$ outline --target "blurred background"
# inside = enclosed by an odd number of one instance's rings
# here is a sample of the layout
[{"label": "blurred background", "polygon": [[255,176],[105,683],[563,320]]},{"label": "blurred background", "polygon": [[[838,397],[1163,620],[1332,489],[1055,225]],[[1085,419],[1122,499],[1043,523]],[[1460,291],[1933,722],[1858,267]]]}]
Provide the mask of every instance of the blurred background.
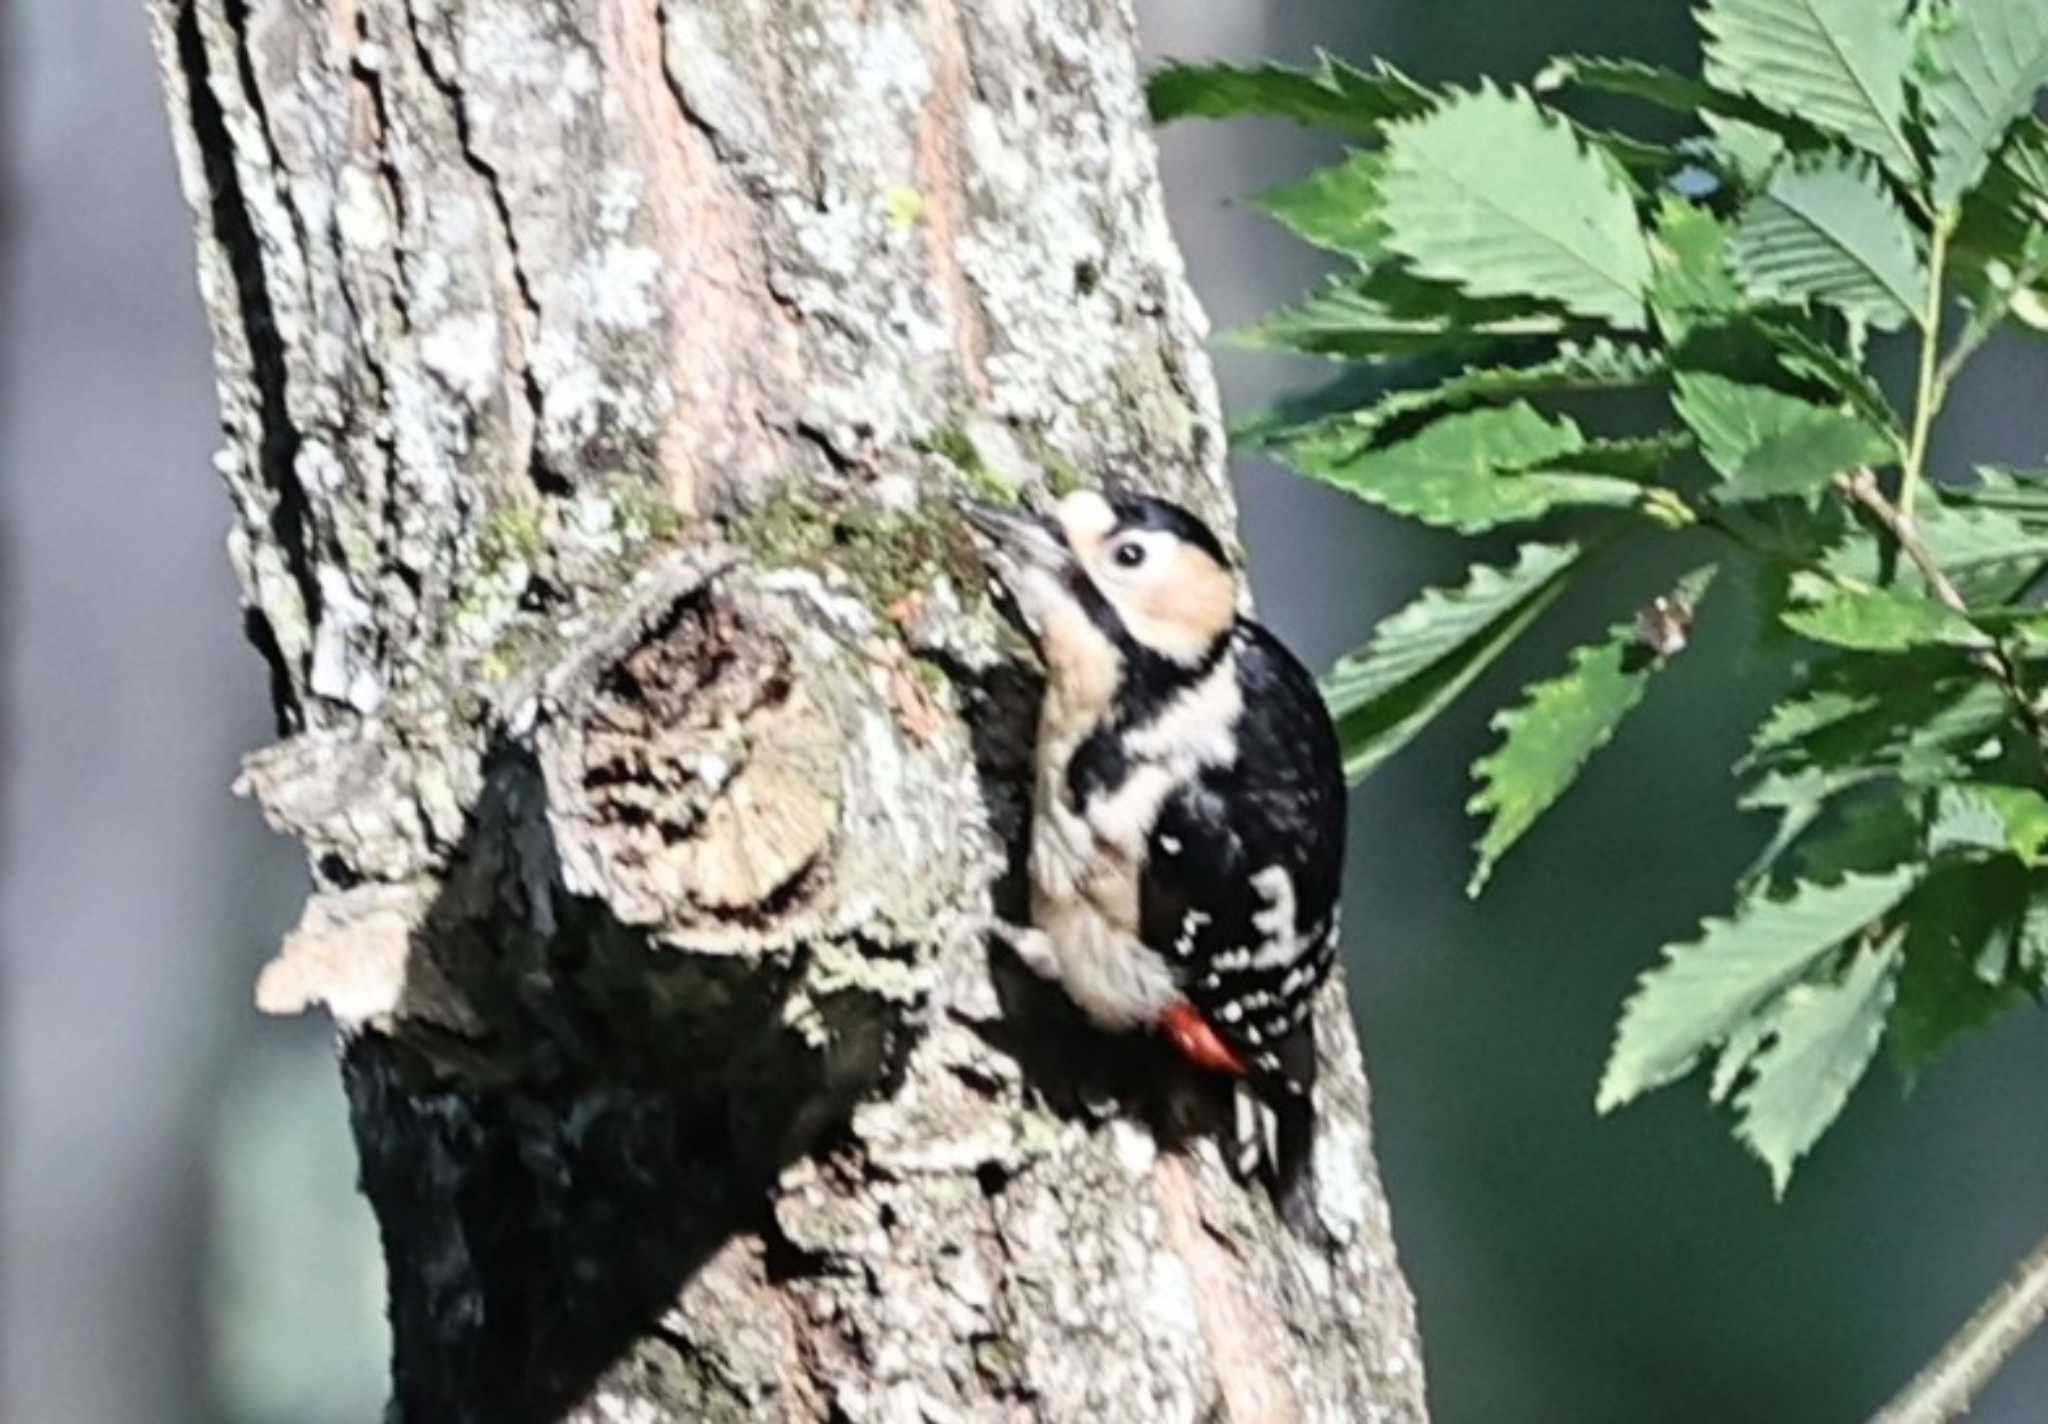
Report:
[{"label": "blurred background", "polygon": [[[240,754],[271,736],[262,661],[244,645],[222,546],[228,507],[211,473],[215,399],[189,244],[139,4],[12,0],[0,22],[0,718],[0,1418],[15,1424],[353,1424],[378,1417],[385,1345],[374,1225],[360,1199],[325,1025],[258,1020],[248,1002],[253,973],[295,914],[305,883],[300,858],[225,790]],[[1690,1084],[1601,1123],[1589,1104],[1618,1003],[1657,946],[1720,908],[1763,828],[1732,811],[1728,769],[1748,722],[1727,712],[1731,680],[1762,705],[1774,673],[1733,653],[1740,597],[1710,603],[1696,650],[1678,662],[1564,805],[1509,858],[1484,902],[1467,903],[1466,765],[1486,745],[1486,711],[1669,571],[1625,568],[1554,615],[1549,634],[1356,795],[1348,944],[1402,1258],[1419,1300],[1438,1424],[1858,1420],[1904,1380],[2048,1224],[2048,1036],[2032,1014],[1964,1043],[1908,1095],[1882,1062],[1780,1204]],[[1426,78],[1530,73],[1548,53],[1589,50],[1689,64],[1694,40],[1684,7],[1531,0],[1507,9],[1475,0],[1138,0],[1154,56],[1382,54]],[[1253,459],[1237,471],[1264,615],[1320,667],[1426,582],[1454,574],[1456,552]],[[1195,281],[1219,327],[1247,320],[1314,281],[1322,259],[1232,200],[1335,154],[1334,146],[1286,126],[1246,122],[1177,128],[1162,135],[1169,198]],[[2048,347],[1998,346],[1955,405],[1955,456],[2040,464]],[[1970,1416],[1983,1424],[2037,1424],[2048,1416],[2048,1337],[2031,1343]],[[1239,413],[1328,377],[1328,367],[1221,352],[1227,404]]]}]

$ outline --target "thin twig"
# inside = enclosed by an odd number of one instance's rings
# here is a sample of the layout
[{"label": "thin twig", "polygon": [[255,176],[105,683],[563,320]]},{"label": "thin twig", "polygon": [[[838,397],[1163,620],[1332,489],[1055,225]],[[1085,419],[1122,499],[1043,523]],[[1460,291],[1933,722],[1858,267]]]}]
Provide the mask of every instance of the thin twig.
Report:
[{"label": "thin twig", "polygon": [[1921,331],[1920,357],[1911,438],[1901,474],[1898,507],[1907,518],[1911,517],[1919,485],[1923,482],[1931,427],[1941,399],[1936,384],[1942,320],[1946,254],[1955,223],[1953,213],[1937,216],[1929,245],[1928,270],[1928,293],[1924,311],[1918,315]]},{"label": "thin twig", "polygon": [[1836,488],[1874,515],[1893,537],[1902,551],[1922,573],[1935,597],[1954,612],[1967,616],[1969,611],[1965,601],[1940,568],[1927,546],[1918,536],[1917,529],[1909,515],[1886,499],[1873,472],[1867,468],[1837,477]]},{"label": "thin twig", "polygon": [[1947,1343],[1938,1355],[1868,1424],[1943,1424],[1964,1414],[1975,1395],[2017,1348],[2048,1316],[2048,1237],[2043,1238],[2010,1276]]},{"label": "thin twig", "polygon": [[[1891,535],[1904,555],[1919,569],[1935,598],[1958,615],[1969,617],[1968,604],[1942,570],[1931,551],[1920,538],[1913,518],[1886,498],[1873,471],[1865,468],[1837,477],[1835,488],[1873,514]],[[2048,768],[2048,728],[2004,642],[1994,637],[1990,647],[1972,652],[1971,661],[1997,679],[2016,708]]]}]

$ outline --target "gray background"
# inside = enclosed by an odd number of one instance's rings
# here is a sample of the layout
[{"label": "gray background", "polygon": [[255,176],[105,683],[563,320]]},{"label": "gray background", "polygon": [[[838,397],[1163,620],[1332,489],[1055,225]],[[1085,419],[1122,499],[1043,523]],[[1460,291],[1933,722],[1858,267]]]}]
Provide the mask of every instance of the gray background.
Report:
[{"label": "gray background", "polygon": [[[0,1135],[0,1418],[12,1421],[323,1423],[376,1417],[383,1353],[373,1229],[357,1200],[325,1030],[256,1019],[247,986],[305,888],[299,858],[225,791],[239,754],[270,736],[262,663],[243,643],[222,545],[228,509],[207,464],[215,439],[209,358],[142,18],[119,0],[14,0],[0,31],[0,613],[5,1095]],[[2033,1015],[1966,1043],[1907,1097],[1881,1066],[1780,1206],[1689,1084],[1603,1123],[1588,1106],[1617,1003],[1656,945],[1718,908],[1761,828],[1728,809],[1728,763],[1773,673],[1728,651],[1742,611],[1732,597],[1563,809],[1511,857],[1485,902],[1466,903],[1465,766],[1485,744],[1485,710],[1663,577],[1665,566],[1624,569],[1561,610],[1551,634],[1356,796],[1348,943],[1404,1261],[1419,1296],[1439,1421],[1830,1421],[1860,1418],[1928,1352],[2048,1222],[2047,1044]],[[1427,77],[1530,72],[1546,53],[1587,49],[1687,62],[1691,37],[1682,7],[1533,0],[1508,8],[1466,0],[1142,2],[1149,44],[1161,55],[1383,53]],[[1264,612],[1319,666],[1427,579],[1451,572],[1456,552],[1253,461],[1239,482]],[[1335,150],[1288,127],[1239,122],[1164,134],[1169,194],[1195,279],[1220,327],[1248,318],[1314,280],[1320,260],[1231,200]],[[2002,346],[1959,401],[1954,452],[2038,463],[2042,351]],[[1971,1418],[1990,1424],[2048,1419],[2048,1343],[2036,1341]],[[1314,365],[1224,354],[1225,395],[1237,412],[1326,374]]]}]

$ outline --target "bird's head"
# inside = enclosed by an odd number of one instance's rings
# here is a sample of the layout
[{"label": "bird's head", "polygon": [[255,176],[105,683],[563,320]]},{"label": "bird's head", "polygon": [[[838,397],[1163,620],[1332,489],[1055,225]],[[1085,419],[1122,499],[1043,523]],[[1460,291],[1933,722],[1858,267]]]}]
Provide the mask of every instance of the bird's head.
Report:
[{"label": "bird's head", "polygon": [[1198,670],[1211,662],[1234,626],[1238,595],[1238,577],[1214,532],[1181,506],[1154,497],[1080,491],[1065,496],[1044,516],[975,500],[962,506],[967,519],[988,541],[986,560],[1025,629],[1036,642],[1053,679],[1122,679],[1135,661],[1156,665],[1166,676]]}]

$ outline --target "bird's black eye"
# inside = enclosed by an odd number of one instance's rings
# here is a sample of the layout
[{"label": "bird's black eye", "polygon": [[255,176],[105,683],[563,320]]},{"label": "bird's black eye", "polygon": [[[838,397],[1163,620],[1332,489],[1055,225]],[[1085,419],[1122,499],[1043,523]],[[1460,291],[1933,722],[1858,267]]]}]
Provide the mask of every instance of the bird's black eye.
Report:
[{"label": "bird's black eye", "polygon": [[1116,546],[1111,555],[1118,566],[1128,569],[1133,569],[1143,564],[1146,557],[1146,551],[1142,544],[1135,541],[1126,541]]}]

